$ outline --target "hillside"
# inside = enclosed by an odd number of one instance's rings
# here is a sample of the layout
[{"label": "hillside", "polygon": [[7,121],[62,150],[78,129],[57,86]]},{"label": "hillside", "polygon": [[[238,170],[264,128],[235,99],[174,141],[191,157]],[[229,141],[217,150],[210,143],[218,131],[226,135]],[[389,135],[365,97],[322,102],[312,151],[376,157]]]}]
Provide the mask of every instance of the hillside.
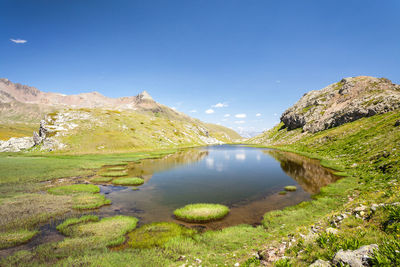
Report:
[{"label": "hillside", "polygon": [[[29,148],[35,143],[34,150],[52,151],[56,150],[83,153],[109,152],[154,149],[163,149],[201,145],[228,143],[242,138],[237,133],[230,129],[221,126],[205,123],[158,103],[145,91],[136,96],[117,98],[108,98],[96,92],[70,96],[53,93],[45,93],[33,87],[13,83],[6,79],[0,79],[0,115],[0,139],[7,140],[11,137],[18,137],[27,136],[23,139],[12,139],[8,141],[0,141],[0,151],[16,151]],[[37,132],[32,137],[33,131]]]},{"label": "hillside", "polygon": [[[335,100],[331,100],[332,106],[341,105],[341,112],[332,113],[330,118],[315,115],[323,111],[322,107],[313,106],[309,113],[301,111],[305,100],[312,95],[317,99],[335,86],[331,86],[319,91],[313,91],[305,95],[295,106],[290,108],[282,115],[280,124],[258,136],[249,140],[253,145],[271,147],[281,150],[294,152],[320,160],[322,165],[338,170],[337,174],[344,177],[339,181],[326,187],[321,194],[316,195],[314,201],[308,205],[301,205],[281,211],[267,213],[264,217],[264,226],[270,231],[274,231],[280,225],[286,222],[286,227],[295,227],[292,233],[297,241],[287,248],[282,255],[289,257],[285,262],[294,266],[306,266],[319,260],[315,266],[337,266],[341,265],[356,266],[398,266],[400,257],[399,252],[400,244],[398,240],[400,232],[400,196],[399,192],[400,176],[400,111],[397,107],[398,87],[387,80],[368,77],[346,78],[344,84],[350,81],[358,87],[357,93],[348,98],[345,106],[342,97],[336,96]],[[286,120],[289,116],[303,118],[306,123],[298,127],[288,125]],[[364,104],[363,109],[375,112],[353,112],[359,108],[360,99],[375,99]],[[370,90],[370,81],[377,82],[375,91]],[[309,119],[314,116],[317,118],[315,124]],[[384,108],[390,101],[394,101],[392,106]],[[363,259],[358,253],[364,249]],[[316,126],[311,132],[307,126]],[[335,124],[320,123],[324,120]],[[361,82],[365,87],[360,86]],[[347,118],[350,122],[342,118]]]}]

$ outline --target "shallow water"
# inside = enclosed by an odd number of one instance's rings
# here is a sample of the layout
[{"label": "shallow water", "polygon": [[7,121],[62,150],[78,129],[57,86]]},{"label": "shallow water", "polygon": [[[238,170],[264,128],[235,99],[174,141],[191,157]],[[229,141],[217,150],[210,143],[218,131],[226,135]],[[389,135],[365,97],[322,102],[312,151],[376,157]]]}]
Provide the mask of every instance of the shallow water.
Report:
[{"label": "shallow water", "polygon": [[[245,223],[255,225],[260,223],[265,212],[276,209],[281,209],[310,199],[312,194],[318,193],[320,188],[339,179],[330,170],[322,167],[317,160],[310,159],[291,153],[273,150],[239,146],[223,145],[189,149],[158,159],[149,159],[128,165],[129,176],[138,176],[144,178],[145,182],[135,191],[130,187],[124,187],[108,185],[101,185],[101,192],[112,200],[112,205],[99,209],[98,214],[102,216],[110,216],[118,214],[131,215],[139,218],[141,224],[159,221],[171,221],[196,227],[196,224],[185,223],[177,220],[172,216],[174,210],[187,204],[201,202],[225,204],[231,208],[229,215],[221,220],[200,225],[204,228],[216,229]],[[278,194],[288,185],[296,185],[298,189],[294,192],[289,192],[285,195]]]}]

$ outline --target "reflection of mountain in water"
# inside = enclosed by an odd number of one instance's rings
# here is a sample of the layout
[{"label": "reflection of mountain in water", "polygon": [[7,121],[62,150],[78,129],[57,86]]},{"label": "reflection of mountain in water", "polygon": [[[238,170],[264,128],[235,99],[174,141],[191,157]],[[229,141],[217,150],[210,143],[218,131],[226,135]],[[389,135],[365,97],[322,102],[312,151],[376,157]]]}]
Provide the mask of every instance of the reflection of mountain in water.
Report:
[{"label": "reflection of mountain in water", "polygon": [[143,160],[139,163],[132,164],[129,169],[129,175],[134,176],[138,176],[142,177],[147,182],[152,176],[155,173],[168,170],[180,165],[197,162],[201,160],[210,153],[207,151],[203,151],[199,149],[191,149],[189,150],[185,150],[172,154],[170,154],[160,159],[147,159]]},{"label": "reflection of mountain in water", "polygon": [[325,186],[331,183],[336,181],[340,177],[334,175],[332,172],[327,169],[322,167],[317,160],[310,159],[293,153],[284,152],[273,150],[265,150],[264,152],[269,154],[281,163],[281,167],[284,172],[291,177],[296,180],[303,189],[307,192],[313,194],[318,193],[321,187]]}]

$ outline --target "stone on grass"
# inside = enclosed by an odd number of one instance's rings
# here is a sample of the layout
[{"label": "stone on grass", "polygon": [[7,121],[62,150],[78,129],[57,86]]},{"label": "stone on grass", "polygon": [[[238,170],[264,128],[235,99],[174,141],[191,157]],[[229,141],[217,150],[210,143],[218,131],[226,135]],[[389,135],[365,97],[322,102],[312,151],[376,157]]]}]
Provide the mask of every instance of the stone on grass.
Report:
[{"label": "stone on grass", "polygon": [[344,250],[339,250],[335,255],[332,262],[334,266],[344,266],[348,265],[351,267],[355,267],[368,266],[368,262],[371,258],[374,252],[374,250],[378,250],[378,245],[374,244],[369,245],[363,246],[358,249],[353,251],[349,250],[343,251]]}]

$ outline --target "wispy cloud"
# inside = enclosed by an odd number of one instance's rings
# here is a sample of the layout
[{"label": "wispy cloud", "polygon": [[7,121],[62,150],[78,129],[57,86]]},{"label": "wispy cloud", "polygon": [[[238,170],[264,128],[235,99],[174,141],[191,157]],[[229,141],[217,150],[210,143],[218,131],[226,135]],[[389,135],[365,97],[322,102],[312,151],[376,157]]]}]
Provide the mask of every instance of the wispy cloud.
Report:
[{"label": "wispy cloud", "polygon": [[218,103],[214,105],[211,107],[218,108],[228,107],[228,104],[226,103]]},{"label": "wispy cloud", "polygon": [[282,82],[279,80],[274,81],[279,84],[280,83]]},{"label": "wispy cloud", "polygon": [[254,116],[259,117],[263,114],[259,113],[258,113]]},{"label": "wispy cloud", "polygon": [[278,114],[276,113],[274,113],[274,116],[278,116]]},{"label": "wispy cloud", "polygon": [[245,118],[248,116],[245,114],[236,114],[235,117],[238,118]]},{"label": "wispy cloud", "polygon": [[23,44],[27,42],[27,40],[19,39],[10,39],[10,41],[11,41],[18,44]]},{"label": "wispy cloud", "polygon": [[232,116],[229,114],[225,114],[224,117],[226,118]]},{"label": "wispy cloud", "polygon": [[241,121],[236,121],[233,123],[239,124],[243,124],[246,122],[243,120],[239,120]]},{"label": "wispy cloud", "polygon": [[193,110],[188,111],[191,113],[197,113],[197,110],[193,109]]},{"label": "wispy cloud", "polygon": [[176,111],[178,109],[176,107],[172,107],[170,108]]},{"label": "wispy cloud", "polygon": [[204,112],[207,114],[211,114],[214,113],[214,110],[212,109],[208,109]]}]

